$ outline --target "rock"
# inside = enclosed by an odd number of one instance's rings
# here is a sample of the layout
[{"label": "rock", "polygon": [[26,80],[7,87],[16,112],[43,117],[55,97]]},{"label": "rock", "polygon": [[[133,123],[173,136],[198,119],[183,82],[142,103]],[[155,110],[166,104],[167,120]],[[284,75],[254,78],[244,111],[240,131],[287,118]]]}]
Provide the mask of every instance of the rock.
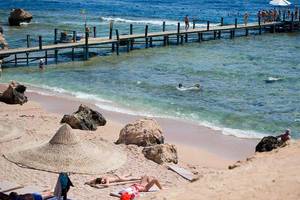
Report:
[{"label": "rock", "polygon": [[116,144],[134,144],[140,146],[150,146],[156,144],[162,144],[164,143],[164,139],[161,128],[160,127],[158,123],[153,119],[149,119],[145,118],[145,119],[138,120],[133,123],[128,124],[120,131],[119,138],[116,142]]},{"label": "rock", "polygon": [[257,145],[256,148],[256,152],[264,152],[273,151],[271,150],[278,148],[276,147],[280,147],[282,143],[279,141],[278,140],[276,137],[272,136],[268,136],[263,138],[262,139]]},{"label": "rock", "polygon": [[93,131],[97,129],[97,126],[103,126],[106,124],[106,120],[99,112],[95,111],[84,105],[80,105],[77,111],[71,115],[64,115],[61,121],[61,123],[66,123],[70,125],[73,129],[89,130],[93,130]]},{"label": "rock", "polygon": [[159,144],[157,145],[150,146],[148,147],[144,147],[144,149],[142,151],[144,155],[147,159],[151,160],[159,164],[168,163],[172,163],[172,162],[176,164],[178,163],[177,149],[176,149],[175,145],[169,144]]},{"label": "rock", "polygon": [[21,24],[19,23],[25,22],[29,23],[33,17],[32,18],[32,14],[22,9],[17,8],[12,10],[8,19],[10,27],[11,26],[18,26]]},{"label": "rock", "polygon": [[0,93],[0,101],[1,101],[8,104],[18,104],[22,105],[28,101],[27,97],[25,96],[26,86],[19,84],[13,81],[8,87],[1,95]]}]

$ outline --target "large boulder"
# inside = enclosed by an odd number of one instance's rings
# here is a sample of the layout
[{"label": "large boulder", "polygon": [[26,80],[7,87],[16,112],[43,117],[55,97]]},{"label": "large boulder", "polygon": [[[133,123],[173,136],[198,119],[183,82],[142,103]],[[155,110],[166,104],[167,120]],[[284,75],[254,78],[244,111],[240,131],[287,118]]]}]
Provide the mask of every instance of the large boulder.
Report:
[{"label": "large boulder", "polygon": [[9,84],[9,85],[7,89],[2,93],[0,93],[0,101],[9,104],[18,104],[22,105],[28,101],[27,97],[25,96],[26,86],[20,84],[13,81]]},{"label": "large boulder", "polygon": [[103,126],[106,124],[106,120],[99,112],[95,111],[84,105],[80,105],[77,111],[71,115],[64,115],[61,121],[61,123],[65,123],[69,124],[73,129],[89,130],[93,130],[93,131],[97,129],[97,126]]},{"label": "large boulder", "polygon": [[176,145],[168,144],[158,144],[160,145],[155,145],[147,147],[144,147],[143,151],[142,151],[144,155],[147,159],[151,160],[159,164],[168,163],[173,163],[177,164],[178,163],[178,159],[177,150],[175,146]]},{"label": "large boulder", "polygon": [[149,119],[145,118],[145,119],[138,120],[133,123],[128,124],[120,131],[119,138],[116,142],[116,144],[127,144],[125,145],[134,144],[140,146],[150,146],[156,144],[162,144],[164,143],[164,139],[162,131],[158,123],[153,119]]},{"label": "large boulder", "polygon": [[268,136],[263,138],[262,139],[257,145],[256,148],[256,152],[265,152],[272,151],[272,150],[277,148],[281,146],[282,144],[283,143],[279,141],[276,137],[272,136]]},{"label": "large boulder", "polygon": [[11,26],[18,26],[21,24],[19,23],[25,22],[29,23],[33,17],[32,18],[32,14],[22,9],[17,8],[12,10],[8,19],[10,27]]}]

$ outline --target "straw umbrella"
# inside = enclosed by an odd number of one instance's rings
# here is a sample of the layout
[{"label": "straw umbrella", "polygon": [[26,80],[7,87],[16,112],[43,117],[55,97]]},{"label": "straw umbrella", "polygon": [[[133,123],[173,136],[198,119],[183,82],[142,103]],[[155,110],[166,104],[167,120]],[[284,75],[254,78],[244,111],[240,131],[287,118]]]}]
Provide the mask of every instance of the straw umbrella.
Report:
[{"label": "straw umbrella", "polygon": [[126,155],[116,146],[107,142],[102,141],[100,145],[96,145],[90,142],[81,141],[72,131],[71,127],[65,123],[56,133],[49,142],[43,144],[39,144],[32,147],[32,145],[28,145],[20,150],[6,154],[5,157],[10,161],[22,166],[35,169],[52,172],[66,172],[86,174],[101,174],[118,168],[126,162]]}]

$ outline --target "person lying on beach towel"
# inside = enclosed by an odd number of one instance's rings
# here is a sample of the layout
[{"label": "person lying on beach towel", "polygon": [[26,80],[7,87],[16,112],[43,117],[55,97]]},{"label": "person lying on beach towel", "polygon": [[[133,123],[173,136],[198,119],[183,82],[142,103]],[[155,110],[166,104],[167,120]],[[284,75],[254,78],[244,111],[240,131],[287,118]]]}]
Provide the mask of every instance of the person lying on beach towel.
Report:
[{"label": "person lying on beach towel", "polygon": [[84,183],[93,187],[94,187],[98,184],[104,186],[108,186],[112,183],[124,182],[131,181],[138,181],[142,179],[140,178],[134,178],[129,176],[131,175],[121,176],[115,174],[114,176],[105,176],[97,178],[91,181]]},{"label": "person lying on beach towel", "polygon": [[[11,192],[9,195],[3,194],[5,193],[0,193],[0,199],[3,200],[43,200],[43,198],[41,194],[36,193],[20,194],[19,194],[15,192]],[[48,196],[50,195],[49,193]]]},{"label": "person lying on beach towel", "polygon": [[147,176],[142,176],[140,181],[137,183],[135,183],[119,192],[120,196],[121,195],[120,199],[123,200],[129,199],[132,200],[136,197],[139,197],[139,193],[142,192],[148,192],[151,188],[151,187],[155,185],[156,185],[161,191],[162,187],[157,179],[153,177]]}]

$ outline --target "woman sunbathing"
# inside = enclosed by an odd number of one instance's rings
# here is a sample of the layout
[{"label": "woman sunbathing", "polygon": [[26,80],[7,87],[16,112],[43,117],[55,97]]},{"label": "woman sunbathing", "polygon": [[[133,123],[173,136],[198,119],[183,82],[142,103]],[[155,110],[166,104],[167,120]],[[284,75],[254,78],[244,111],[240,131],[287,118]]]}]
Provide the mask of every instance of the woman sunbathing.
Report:
[{"label": "woman sunbathing", "polygon": [[119,176],[115,174],[114,176],[105,176],[97,178],[91,181],[84,183],[93,187],[94,187],[98,184],[105,186],[107,186],[111,185],[111,183],[125,182],[130,181],[138,181],[142,179],[140,178],[134,178],[130,177],[130,175],[123,176]]}]

